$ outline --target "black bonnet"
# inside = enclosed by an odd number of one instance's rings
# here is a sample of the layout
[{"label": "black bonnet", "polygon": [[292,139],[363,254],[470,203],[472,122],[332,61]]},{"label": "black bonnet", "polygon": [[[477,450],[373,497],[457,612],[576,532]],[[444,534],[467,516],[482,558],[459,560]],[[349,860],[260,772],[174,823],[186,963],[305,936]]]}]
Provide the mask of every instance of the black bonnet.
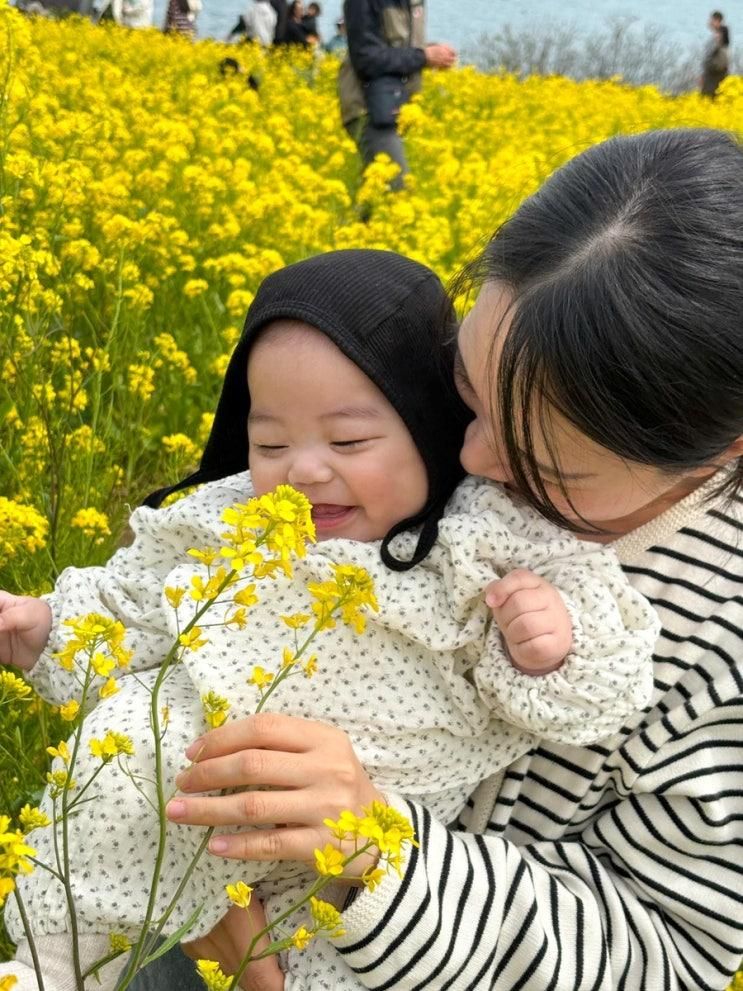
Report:
[{"label": "black bonnet", "polygon": [[[156,508],[169,493],[246,470],[248,466],[247,419],[251,404],[247,384],[247,358],[261,330],[274,320],[291,319],[307,323],[323,333],[376,384],[403,419],[426,465],[430,495],[421,513],[397,524],[383,540],[382,557],[387,566],[401,571],[423,560],[437,537],[437,525],[447,501],[464,472],[458,460],[465,428],[472,415],[457,394],[452,381],[455,349],[455,319],[451,305],[438,278],[430,269],[401,255],[381,250],[355,249],[325,253],[281,269],[264,279],[248,312],[242,336],[231,356],[210,434],[198,470],[176,484],[149,494],[144,504]],[[390,555],[389,542],[396,534],[421,525],[418,547],[410,561],[399,561]]]}]

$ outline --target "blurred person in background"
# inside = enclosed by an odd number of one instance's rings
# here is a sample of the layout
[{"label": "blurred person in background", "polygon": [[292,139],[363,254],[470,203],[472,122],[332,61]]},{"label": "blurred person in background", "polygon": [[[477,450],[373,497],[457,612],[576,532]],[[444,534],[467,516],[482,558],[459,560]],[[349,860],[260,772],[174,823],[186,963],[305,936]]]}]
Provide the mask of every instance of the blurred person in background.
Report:
[{"label": "blurred person in background", "polygon": [[227,40],[233,40],[236,35],[244,34],[246,39],[257,41],[262,47],[267,48],[273,44],[277,22],[277,15],[269,0],[251,0],[251,3],[245,15],[240,16],[237,23],[230,33]]},{"label": "blurred person in background", "polygon": [[321,13],[321,6],[317,3],[309,3],[307,10],[302,19],[302,23],[309,42],[320,43],[320,33],[317,21]]},{"label": "blurred person in background", "polygon": [[96,23],[111,20],[124,27],[135,28],[151,27],[153,23],[153,0],[103,0],[102,4],[94,6],[93,17]]},{"label": "blurred person in background", "polygon": [[193,37],[196,32],[196,19],[202,7],[201,0],[169,0],[163,29],[164,33],[178,33]]},{"label": "blurred person in background", "polygon": [[324,46],[326,52],[340,56],[344,56],[348,48],[344,19],[341,17],[336,22],[336,32]]},{"label": "blurred person in background", "polygon": [[306,48],[309,44],[306,30],[303,23],[304,11],[303,3],[299,0],[294,0],[289,6],[285,31],[283,39],[283,44],[301,46]]},{"label": "blurred person in background", "polygon": [[722,13],[718,11],[713,11],[708,22],[708,26],[712,35],[705,49],[703,68],[703,72],[700,82],[701,94],[710,98],[714,99],[720,85],[728,73],[729,65],[729,56],[730,34]]},{"label": "blurred person in background", "polygon": [[286,25],[288,16],[288,5],[287,0],[270,0],[270,3],[277,15],[277,20],[274,35],[274,44],[279,44],[283,42],[286,29]]},{"label": "blurred person in background", "polygon": [[154,7],[153,0],[124,0],[122,7],[122,23],[126,26],[132,28],[144,28],[153,26],[153,21]]},{"label": "blurred person in background", "polygon": [[[370,164],[379,153],[386,153],[399,166],[400,171],[389,187],[401,190],[408,170],[403,144],[397,128],[395,107],[384,120],[374,107],[377,86],[397,85],[400,105],[420,89],[422,70],[427,67],[448,69],[456,62],[456,52],[449,44],[425,44],[425,0],[345,0],[343,9],[349,54],[341,66],[338,83],[342,122],[357,146],[364,165]],[[382,99],[390,106],[388,93],[383,93]]]}]

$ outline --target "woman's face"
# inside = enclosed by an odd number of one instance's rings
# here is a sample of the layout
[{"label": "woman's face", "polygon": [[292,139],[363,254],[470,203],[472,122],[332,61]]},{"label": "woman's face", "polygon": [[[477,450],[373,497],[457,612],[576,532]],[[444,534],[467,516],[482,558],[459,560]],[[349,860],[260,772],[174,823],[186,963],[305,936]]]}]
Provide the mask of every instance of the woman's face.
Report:
[{"label": "woman's face", "polygon": [[[654,517],[694,489],[716,469],[707,469],[682,476],[672,476],[655,468],[629,462],[597,444],[555,412],[549,418],[550,443],[557,463],[553,462],[543,436],[534,438],[535,453],[540,466],[540,477],[555,507],[568,519],[588,522],[615,533],[626,532]],[[513,486],[513,479],[504,450],[504,431],[500,422],[497,402],[493,402],[492,394],[497,375],[499,344],[508,332],[510,294],[494,285],[486,285],[460,328],[456,376],[458,391],[476,415],[467,430],[461,457],[462,464],[468,472]],[[560,476],[567,491],[562,492]]]}]

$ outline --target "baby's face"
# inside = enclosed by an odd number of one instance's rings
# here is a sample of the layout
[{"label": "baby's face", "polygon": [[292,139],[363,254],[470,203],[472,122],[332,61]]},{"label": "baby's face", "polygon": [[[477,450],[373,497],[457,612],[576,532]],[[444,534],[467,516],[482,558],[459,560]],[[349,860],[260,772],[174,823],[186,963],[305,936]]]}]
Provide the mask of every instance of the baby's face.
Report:
[{"label": "baby's face", "polygon": [[343,537],[367,542],[383,538],[394,524],[415,514],[426,503],[428,486],[425,465],[402,419],[381,392],[327,337],[305,324],[294,321],[277,321],[264,332],[250,352],[247,375],[252,408],[248,419],[249,461],[255,491],[259,496],[280,484],[291,484],[313,503],[313,518],[319,539]]}]

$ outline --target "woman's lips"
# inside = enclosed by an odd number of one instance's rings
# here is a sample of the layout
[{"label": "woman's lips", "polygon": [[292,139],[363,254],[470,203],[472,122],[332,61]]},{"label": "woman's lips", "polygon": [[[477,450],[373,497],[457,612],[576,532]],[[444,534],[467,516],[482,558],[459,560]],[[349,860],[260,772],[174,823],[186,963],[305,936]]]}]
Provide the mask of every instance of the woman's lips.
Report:
[{"label": "woman's lips", "polygon": [[348,506],[332,504],[315,504],[312,509],[312,518],[317,530],[330,530],[340,527],[348,521],[356,510],[356,506]]}]

